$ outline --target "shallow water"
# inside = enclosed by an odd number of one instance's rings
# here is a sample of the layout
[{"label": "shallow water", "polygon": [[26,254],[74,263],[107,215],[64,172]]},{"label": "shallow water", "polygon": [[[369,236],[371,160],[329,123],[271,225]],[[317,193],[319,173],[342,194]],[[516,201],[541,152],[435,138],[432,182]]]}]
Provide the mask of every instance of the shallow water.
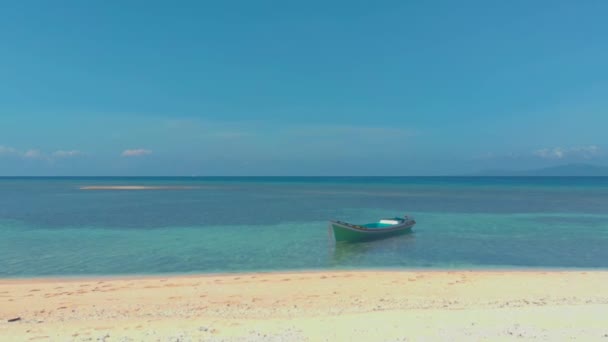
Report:
[{"label": "shallow water", "polygon": [[[405,268],[607,268],[608,262],[608,178],[504,178],[394,177],[360,178],[269,177],[259,178],[0,178],[0,277],[254,271],[312,269]],[[414,215],[418,223],[411,234],[384,240],[355,244],[334,244],[328,236],[327,221],[333,219],[362,223],[406,213]],[[80,190],[85,186],[105,186],[132,185],[169,187],[149,190]]]}]

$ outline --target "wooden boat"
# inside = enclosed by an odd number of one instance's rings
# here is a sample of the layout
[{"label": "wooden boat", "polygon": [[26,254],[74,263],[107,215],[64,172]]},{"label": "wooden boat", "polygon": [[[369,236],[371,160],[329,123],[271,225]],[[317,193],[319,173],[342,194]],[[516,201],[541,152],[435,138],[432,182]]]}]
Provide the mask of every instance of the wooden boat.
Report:
[{"label": "wooden boat", "polygon": [[403,234],[411,232],[411,229],[416,223],[414,219],[406,215],[403,219],[398,217],[394,218],[382,219],[377,222],[360,225],[356,225],[341,221],[330,221],[329,228],[336,242],[341,241],[353,242],[366,241],[385,238]]}]

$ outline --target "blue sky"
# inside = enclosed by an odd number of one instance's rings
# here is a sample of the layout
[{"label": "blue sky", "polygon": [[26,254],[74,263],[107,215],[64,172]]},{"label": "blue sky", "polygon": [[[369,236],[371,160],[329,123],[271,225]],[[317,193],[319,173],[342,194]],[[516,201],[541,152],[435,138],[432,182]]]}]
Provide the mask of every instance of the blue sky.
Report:
[{"label": "blue sky", "polygon": [[243,1],[221,2],[193,1],[165,2],[141,1],[15,1],[0,4],[0,175],[425,175],[464,174],[485,169],[526,169],[575,162],[608,165],[608,43],[607,1]]}]

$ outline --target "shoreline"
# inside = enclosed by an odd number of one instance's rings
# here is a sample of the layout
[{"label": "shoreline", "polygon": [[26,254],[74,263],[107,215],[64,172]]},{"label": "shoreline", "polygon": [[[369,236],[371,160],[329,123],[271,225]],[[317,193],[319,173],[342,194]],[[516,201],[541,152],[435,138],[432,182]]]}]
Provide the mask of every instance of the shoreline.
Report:
[{"label": "shoreline", "polygon": [[[176,338],[183,340],[325,340],[364,339],[368,340],[433,339],[494,339],[527,338],[562,339],[569,336],[587,340],[605,340],[608,336],[608,327],[605,323],[608,311],[608,270],[577,270],[557,271],[545,270],[362,270],[233,273],[227,274],[160,275],[124,277],[0,279],[0,335],[15,340],[37,339],[42,340],[170,340]],[[7,321],[19,317],[18,322]]]},{"label": "shoreline", "polygon": [[275,270],[258,270],[226,272],[204,272],[182,273],[148,273],[102,274],[90,274],[27,276],[20,276],[0,277],[0,285],[4,282],[19,282],[38,281],[43,282],[47,281],[56,282],[107,280],[141,280],[150,279],[215,277],[232,276],[237,275],[241,276],[258,275],[293,274],[330,273],[453,273],[457,272],[470,273],[547,273],[553,273],[604,272],[608,273],[608,268],[581,268],[537,267],[526,267],[518,268],[506,267],[504,268],[390,268],[372,268],[350,269],[297,269]]}]

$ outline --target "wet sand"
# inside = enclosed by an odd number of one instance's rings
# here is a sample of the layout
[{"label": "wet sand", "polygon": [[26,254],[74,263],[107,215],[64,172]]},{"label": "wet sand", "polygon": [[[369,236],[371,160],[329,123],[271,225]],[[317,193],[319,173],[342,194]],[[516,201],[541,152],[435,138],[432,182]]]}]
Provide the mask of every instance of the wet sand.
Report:
[{"label": "wet sand", "polygon": [[[588,341],[608,340],[608,272],[600,271],[402,271],[355,271],[348,272],[258,273],[190,276],[56,279],[30,279],[0,280],[0,336],[11,341],[49,340],[104,341],[244,340],[331,341],[347,340],[390,341],[409,339],[488,340],[532,339],[561,340],[571,338]],[[21,318],[13,323],[7,320]]]}]

